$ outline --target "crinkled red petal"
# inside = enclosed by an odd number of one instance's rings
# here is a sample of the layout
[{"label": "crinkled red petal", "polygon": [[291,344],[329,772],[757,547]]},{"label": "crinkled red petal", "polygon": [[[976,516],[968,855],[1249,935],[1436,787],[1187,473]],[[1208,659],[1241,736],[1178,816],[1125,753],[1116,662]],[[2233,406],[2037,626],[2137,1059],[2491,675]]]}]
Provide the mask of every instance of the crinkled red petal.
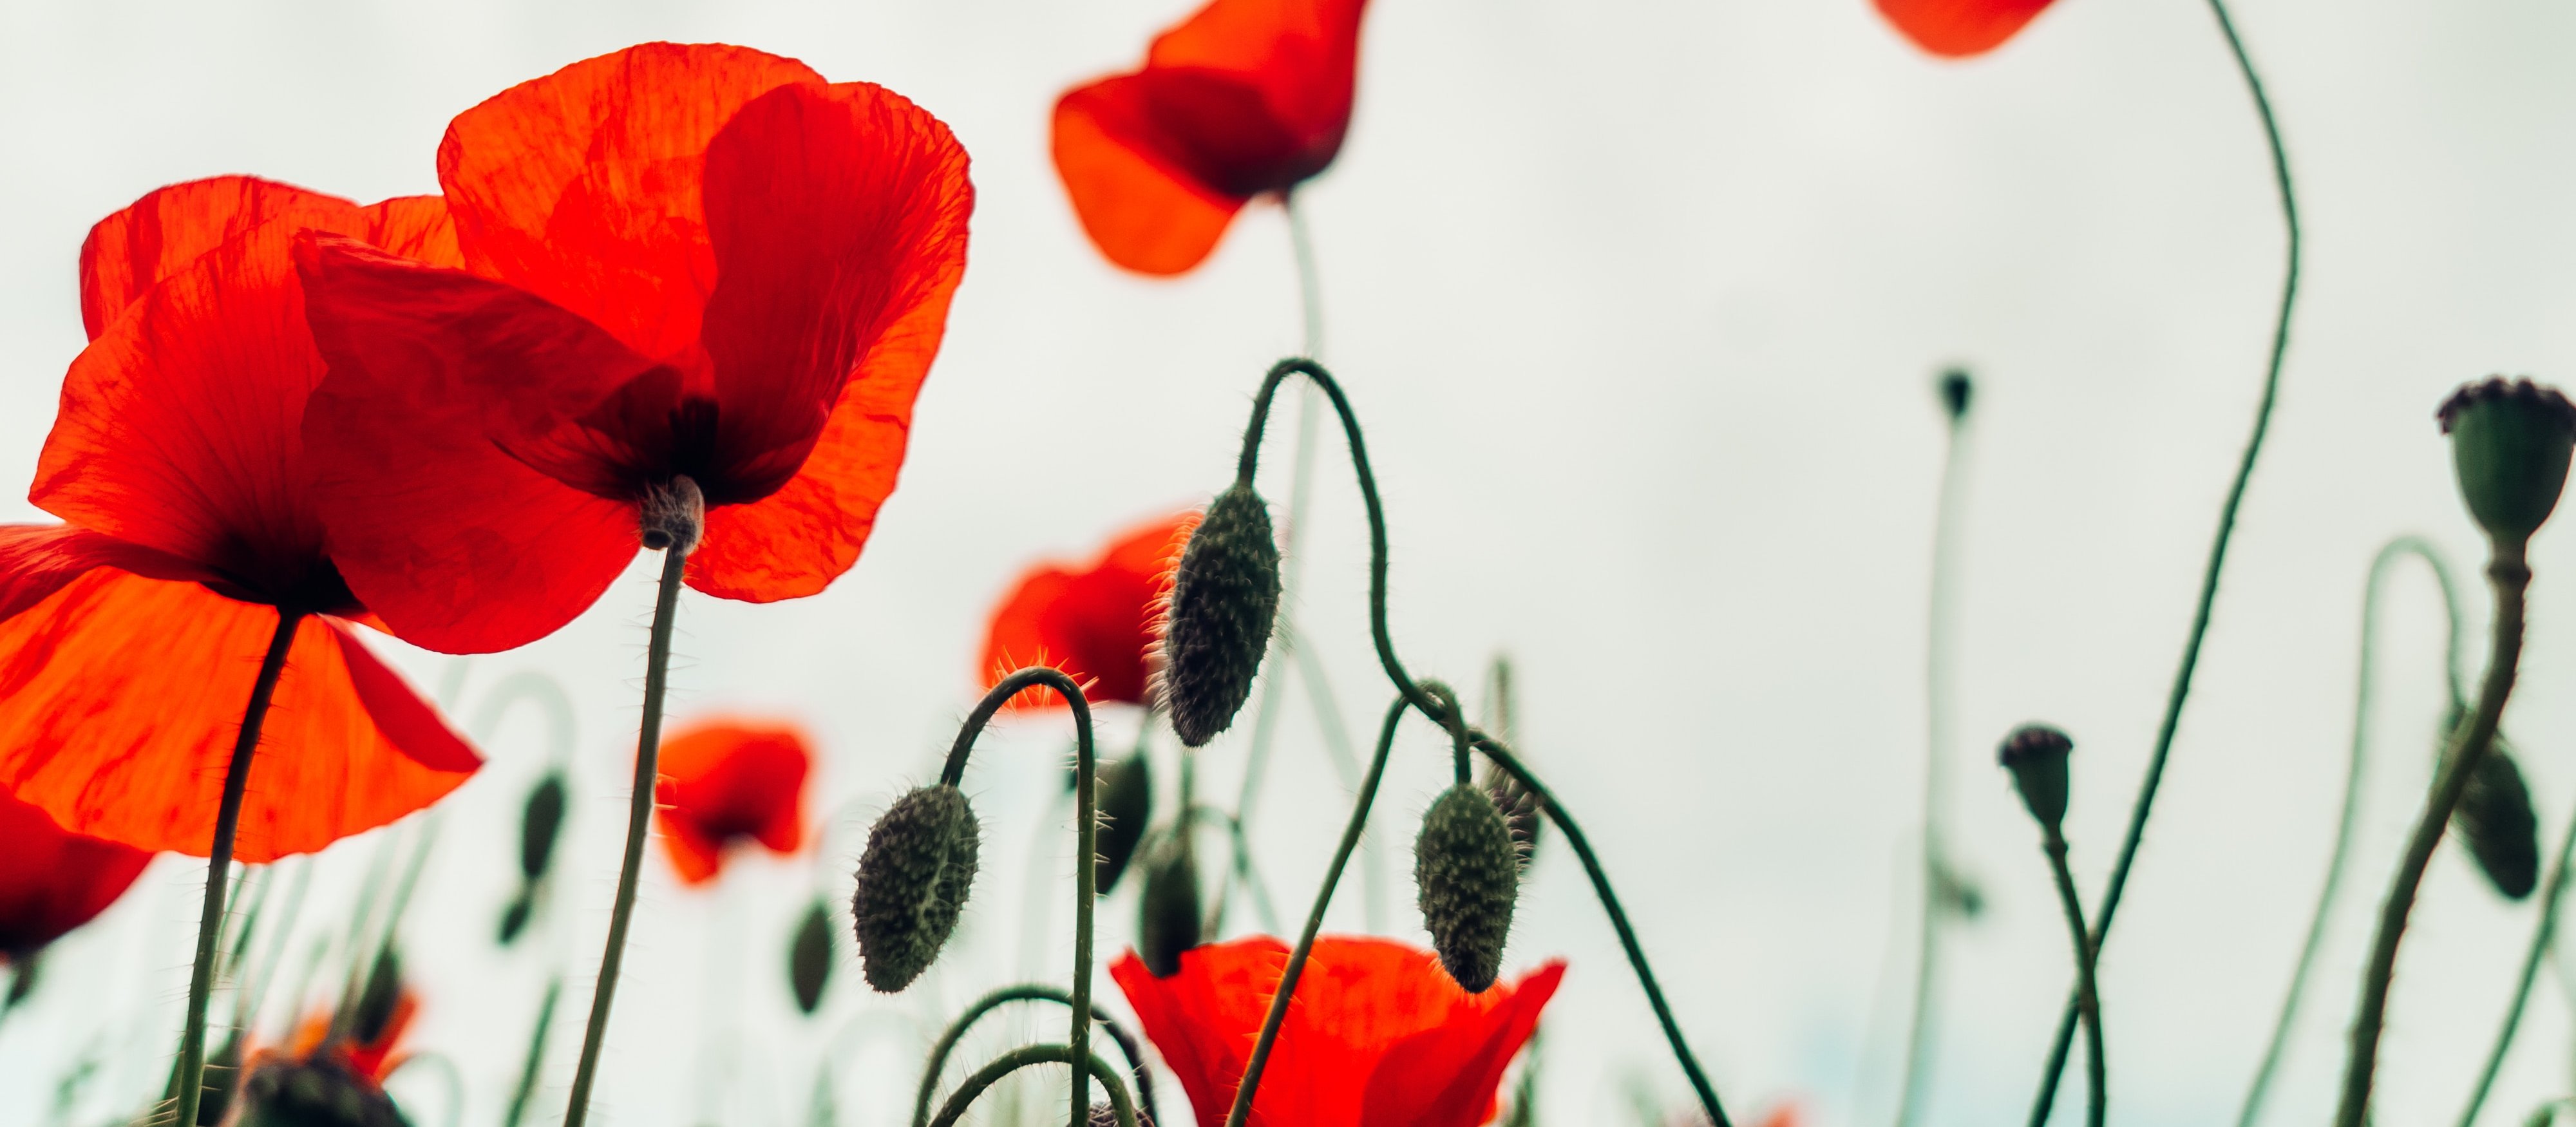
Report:
[{"label": "crinkled red petal", "polygon": [[95,340],[115,318],[161,280],[186,268],[201,256],[271,218],[295,210],[337,215],[357,207],[352,201],[286,184],[243,176],[221,176],[158,188],[93,226],[80,251],[81,305],[88,337]]}]

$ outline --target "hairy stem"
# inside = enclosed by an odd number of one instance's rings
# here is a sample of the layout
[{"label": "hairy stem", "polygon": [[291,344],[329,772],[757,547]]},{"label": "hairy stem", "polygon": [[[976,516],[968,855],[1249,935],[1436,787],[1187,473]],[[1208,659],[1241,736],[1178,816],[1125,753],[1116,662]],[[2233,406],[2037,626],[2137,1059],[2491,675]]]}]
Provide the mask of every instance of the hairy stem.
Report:
[{"label": "hairy stem", "polygon": [[[968,1077],[929,1122],[929,1127],[952,1127],[985,1091],[1013,1072],[1037,1065],[1080,1062],[1072,1072],[1085,1080],[1096,1077],[1109,1097],[1118,1127],[1137,1127],[1134,1104],[1115,1068],[1094,1054],[1082,1053],[1066,1045],[1032,1045],[1011,1050]],[[1088,1120],[1088,1107],[1083,1118],[1075,1120],[1077,1127]]]},{"label": "hairy stem", "polygon": [[[1072,1005],[1071,993],[1051,985],[1031,983],[1005,987],[990,992],[969,1005],[947,1028],[937,1041],[925,1065],[913,1119],[914,1127],[927,1127],[932,1114],[931,1104],[937,1081],[956,1045],[979,1019],[1009,1003],[1030,1001]],[[1150,1074],[1138,1044],[1105,1009],[1093,1005],[1093,1018],[1118,1044],[1136,1082],[1141,1110],[1148,1121],[1159,1123]]]},{"label": "hairy stem", "polygon": [[2058,827],[2050,826],[2043,844],[2070,931],[2077,966],[2079,1000],[2087,1046],[2088,1086],[2087,1127],[2103,1127],[2107,1105],[2107,1060],[2103,1044],[2095,949],[2083,915],[2082,903],[2067,862],[2068,845]]}]

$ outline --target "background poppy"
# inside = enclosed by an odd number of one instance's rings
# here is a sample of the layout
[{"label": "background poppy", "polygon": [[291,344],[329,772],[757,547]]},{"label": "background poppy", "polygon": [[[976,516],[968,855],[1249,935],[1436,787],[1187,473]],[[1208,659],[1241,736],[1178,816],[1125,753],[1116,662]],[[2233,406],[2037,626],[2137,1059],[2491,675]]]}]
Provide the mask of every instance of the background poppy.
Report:
[{"label": "background poppy", "polygon": [[804,824],[804,791],[812,759],[808,741],[801,731],[782,725],[718,720],[693,725],[664,740],[661,751],[657,817],[667,855],[685,884],[702,885],[720,876],[726,852],[737,842],[756,841],[775,853],[790,854],[802,847]]},{"label": "background poppy", "polygon": [[0,962],[19,962],[103,912],[132,885],[151,859],[150,853],[123,845],[66,832],[37,808],[0,794]]},{"label": "background poppy", "polygon": [[[1123,533],[1085,568],[1042,563],[1025,572],[992,615],[981,659],[983,683],[988,688],[1016,669],[1038,664],[1053,665],[1083,682],[1090,702],[1114,701],[1139,705],[1148,703],[1157,618],[1169,591],[1171,574],[1199,515],[1193,510],[1157,520]],[[1052,692],[1032,692],[1014,698],[1013,707],[1064,705]]]},{"label": "background poppy", "polygon": [[1880,12],[1911,41],[1930,54],[1948,57],[1966,57],[1986,53],[2010,39],[2054,0],[1873,0]]}]

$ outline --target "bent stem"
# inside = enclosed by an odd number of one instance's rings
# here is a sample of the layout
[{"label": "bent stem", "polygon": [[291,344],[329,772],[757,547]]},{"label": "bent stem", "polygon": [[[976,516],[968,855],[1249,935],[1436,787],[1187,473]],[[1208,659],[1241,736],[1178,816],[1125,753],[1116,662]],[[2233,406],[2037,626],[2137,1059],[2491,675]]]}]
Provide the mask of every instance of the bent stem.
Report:
[{"label": "bent stem", "polygon": [[2557,916],[2563,900],[2571,855],[2576,855],[2576,820],[2572,820],[2563,837],[2543,894],[2540,916],[2518,977],[2518,982],[2493,1047],[2458,1122],[2459,1127],[2471,1127],[2485,1101],[2514,1038],[2542,960],[2551,952]]},{"label": "bent stem", "polygon": [[1964,412],[1951,415],[1936,504],[1925,652],[1926,723],[1924,805],[1921,843],[1923,884],[1915,978],[1904,1053],[1897,1126],[1909,1127],[1919,1116],[1928,1069],[1939,954],[1941,885],[1950,878],[1944,835],[1952,707],[1951,652],[1954,637],[1956,545],[1967,420]]},{"label": "bent stem", "polygon": [[[1096,1077],[1109,1097],[1118,1127],[1138,1127],[1133,1102],[1114,1067],[1094,1054],[1081,1053],[1067,1045],[1036,1045],[1020,1047],[1004,1054],[970,1076],[930,1122],[929,1127],[952,1127],[987,1089],[1016,1070],[1037,1065],[1082,1062],[1071,1070],[1078,1079],[1074,1087],[1080,1091],[1088,1079]],[[1083,1118],[1074,1120],[1077,1126],[1087,1121],[1088,1109],[1086,1105]]]},{"label": "bent stem", "polygon": [[[942,1033],[925,1065],[913,1119],[914,1127],[927,1127],[932,1115],[931,1106],[938,1078],[956,1045],[978,1020],[1006,1004],[1025,1001],[1048,1002],[1070,1006],[1073,1000],[1069,992],[1047,984],[1030,983],[1000,988],[990,992],[969,1005]],[[1128,1062],[1137,1086],[1136,1093],[1145,1121],[1159,1123],[1150,1074],[1139,1045],[1107,1011],[1094,1004],[1091,1017],[1112,1037]]]},{"label": "bent stem", "polygon": [[2087,1041],[2088,1087],[2087,1124],[2091,1127],[2103,1127],[2107,1105],[2107,1059],[2104,1051],[2097,978],[2096,953],[2067,860],[2068,846],[2059,828],[2050,825],[2043,845],[2070,930],[2077,965],[2079,1002]]},{"label": "bent stem", "polygon": [[2516,677],[2524,625],[2524,597],[2530,578],[2523,543],[2495,542],[2488,570],[2496,605],[2491,659],[2471,723],[2456,733],[2408,843],[2383,910],[2365,975],[2352,1034],[2352,1045],[2336,1120],[2337,1127],[2363,1127],[2375,1074],[2377,1052],[2398,947],[2425,870],[2476,767],[2489,750]]},{"label": "bent stem", "polygon": [[563,1127],[581,1127],[585,1123],[634,909],[644,848],[655,803],[658,775],[658,754],[677,599],[685,568],[686,552],[676,547],[666,550],[649,637],[648,655],[628,830],[605,947]]},{"label": "bent stem", "polygon": [[2284,1055],[2334,905],[2339,896],[2356,828],[2363,771],[2366,763],[2378,636],[2378,603],[2385,579],[2404,555],[2413,554],[2427,563],[2438,580],[2447,616],[2446,678],[2455,713],[2467,712],[2461,688],[2460,616],[2456,586],[2448,565],[2432,544],[2420,537],[2408,536],[2389,541],[2374,557],[2365,584],[2350,752],[2337,831],[2324,883],[2279,1014],[2238,1116],[2238,1127],[2252,1127],[2260,1115],[2271,1082]]},{"label": "bent stem", "polygon": [[[2224,503],[2204,571],[2193,620],[2124,839],[2093,924],[2093,947],[2100,950],[2115,917],[2157,795],[2206,634],[2236,519],[2266,437],[2276,401],[2300,273],[2302,239],[2293,185],[2282,137],[2264,87],[2223,0],[2207,1],[2243,79],[2267,141],[2286,234],[2286,265],[2269,358],[2251,430]],[[2044,1127],[2054,1103],[2055,1092],[2071,1048],[2079,1002],[2069,998],[2029,1121],[2031,1127]]]},{"label": "bent stem", "polygon": [[257,675],[227,768],[212,843],[179,1061],[175,1125],[190,1127],[196,1123],[203,1094],[207,1013],[228,887],[227,879],[242,806],[261,731],[303,615],[302,611],[280,608],[279,619]]}]

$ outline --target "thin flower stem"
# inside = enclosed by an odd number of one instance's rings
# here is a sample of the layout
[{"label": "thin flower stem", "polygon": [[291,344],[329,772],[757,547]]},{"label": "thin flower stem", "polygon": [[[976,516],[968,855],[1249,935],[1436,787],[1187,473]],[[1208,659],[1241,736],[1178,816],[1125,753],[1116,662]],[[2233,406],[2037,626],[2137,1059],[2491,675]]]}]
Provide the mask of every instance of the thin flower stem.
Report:
[{"label": "thin flower stem", "polygon": [[587,1115],[635,904],[644,848],[656,799],[661,730],[677,604],[687,556],[684,550],[666,548],[649,637],[646,674],[626,840],[605,947],[563,1127],[582,1127]]},{"label": "thin flower stem", "polygon": [[[2211,616],[2237,516],[2264,443],[2276,401],[2300,276],[2302,237],[2293,183],[2281,134],[2269,98],[2223,0],[2207,0],[2247,88],[2267,141],[2286,234],[2286,265],[2268,361],[2253,424],[2222,508],[2203,576],[2191,626],[2125,836],[2094,919],[2094,946],[2099,951],[2115,918],[2155,800],[2190,689]],[[2069,997],[2029,1120],[2031,1127],[2045,1127],[2078,1021],[2078,1001]]]},{"label": "thin flower stem", "polygon": [[563,987],[563,978],[558,974],[550,980],[534,1023],[522,1072],[508,1105],[503,1123],[505,1127],[519,1127],[542,1073],[546,1047],[553,1018]]},{"label": "thin flower stem", "polygon": [[[1118,1127],[1138,1127],[1133,1101],[1115,1068],[1094,1054],[1079,1054],[1067,1045],[1030,1045],[1009,1051],[968,1077],[930,1121],[929,1127],[952,1127],[984,1092],[1014,1071],[1038,1065],[1068,1063],[1080,1058],[1085,1066],[1073,1068],[1076,1090],[1083,1090],[1085,1081],[1096,1076],[1110,1100]],[[1083,1117],[1074,1121],[1077,1127],[1087,1121],[1088,1106]]]},{"label": "thin flower stem", "polygon": [[175,1120],[177,1127],[194,1127],[202,1100],[207,1014],[228,886],[227,876],[234,849],[241,809],[264,722],[304,613],[283,608],[257,675],[227,767],[213,839],[209,851],[209,866],[178,1066]]},{"label": "thin flower stem", "polygon": [[2489,1056],[2458,1122],[2459,1127],[2471,1127],[2483,1106],[2513,1040],[2542,961],[2551,949],[2559,910],[2563,901],[2571,855],[2576,855],[2576,818],[2572,820],[2563,837],[2543,894],[2539,917],[2510,1003]]},{"label": "thin flower stem", "polygon": [[[943,1032],[926,1062],[913,1117],[914,1127],[927,1127],[932,1115],[931,1102],[936,1090],[936,1083],[956,1045],[977,1021],[1004,1005],[1023,1001],[1046,1002],[1071,1006],[1072,994],[1049,984],[1031,983],[999,988],[972,1002]],[[1093,1019],[1117,1042],[1136,1082],[1140,1107],[1146,1120],[1159,1123],[1150,1075],[1138,1043],[1102,1008],[1095,1004],[1092,1008]]]},{"label": "thin flower stem", "polygon": [[1956,548],[1968,417],[1964,411],[1949,416],[1946,447],[1937,494],[1927,614],[1925,661],[1925,774],[1921,846],[1922,886],[1915,980],[1904,1052],[1896,1127],[1909,1127],[1919,1118],[1928,1077],[1940,951],[1942,891],[1951,876],[1945,848],[1945,816],[1948,805],[1947,769],[1951,754],[1953,687],[1951,670],[1955,633]]},{"label": "thin flower stem", "polygon": [[1225,1123],[1225,1127],[1244,1127],[1272,1050],[1342,872],[1357,845],[1387,764],[1396,728],[1411,701],[1400,696],[1389,706],[1369,767],[1355,795],[1353,813],[1338,844],[1297,943],[1284,968]]},{"label": "thin flower stem", "polygon": [[2083,1026],[2087,1042],[2088,1092],[2087,1127],[2103,1127],[2107,1108],[2107,1058],[2104,1050],[2098,988],[2096,951],[2083,916],[2083,908],[2067,860],[2068,847],[2060,829],[2051,825],[2046,832],[2044,847],[2070,931],[2078,972],[2078,990]]},{"label": "thin flower stem", "polygon": [[2400,941],[2424,873],[2475,768],[2490,749],[2504,707],[2515,683],[2524,627],[2525,594],[2530,578],[2523,543],[2497,542],[2488,569],[2496,605],[2491,659],[2472,721],[2455,734],[2407,846],[2383,910],[2362,987],[2336,1122],[2337,1127],[2361,1127],[2366,1120],[2389,989]]},{"label": "thin flower stem", "polygon": [[2338,826],[2325,879],[2287,992],[2263,1056],[2251,1082],[2237,1121],[2239,1127],[2251,1127],[2257,1121],[2286,1048],[2347,869],[2349,855],[2357,824],[2362,781],[2366,763],[2379,631],[2379,602],[2386,578],[2404,556],[2411,554],[2426,562],[2439,582],[2447,616],[2446,680],[2454,708],[2465,714],[2460,684],[2460,615],[2456,587],[2449,567],[2436,548],[2422,537],[2408,536],[2389,541],[2374,557],[2365,584],[2350,752]]},{"label": "thin flower stem", "polygon": [[1313,248],[1311,232],[1293,189],[1281,192],[1281,203],[1286,216],[1299,283],[1303,332],[1303,355],[1320,359],[1323,345],[1323,327],[1320,290],[1320,278]]}]

